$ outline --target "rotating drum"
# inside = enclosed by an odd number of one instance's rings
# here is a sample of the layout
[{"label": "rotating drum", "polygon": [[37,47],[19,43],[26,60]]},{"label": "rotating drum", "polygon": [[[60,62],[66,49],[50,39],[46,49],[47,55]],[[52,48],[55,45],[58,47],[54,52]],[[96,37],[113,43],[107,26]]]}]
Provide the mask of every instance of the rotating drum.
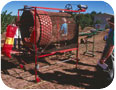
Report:
[{"label": "rotating drum", "polygon": [[[37,10],[39,11],[36,11],[36,26],[35,24],[36,31],[35,29],[36,33],[36,42],[38,46],[44,46],[50,43],[54,43],[61,42],[67,40],[71,41],[72,40],[76,39],[77,33],[77,27],[76,22],[75,22],[70,14],[62,12],[49,12],[41,10]],[[24,11],[20,19],[20,29],[23,42],[23,43],[30,44],[30,46],[33,42],[34,44],[34,11],[32,10],[24,10]],[[63,20],[61,19],[65,18],[67,22],[66,21],[68,30],[68,35],[65,37],[62,36],[60,30],[61,32],[61,25],[63,24]],[[28,42],[25,41],[25,38],[29,38],[30,41]]]}]

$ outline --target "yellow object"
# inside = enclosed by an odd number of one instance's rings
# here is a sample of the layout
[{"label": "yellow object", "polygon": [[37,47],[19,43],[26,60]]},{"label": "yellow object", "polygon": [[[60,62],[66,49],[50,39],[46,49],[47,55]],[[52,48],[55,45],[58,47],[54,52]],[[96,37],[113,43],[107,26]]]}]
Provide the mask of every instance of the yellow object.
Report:
[{"label": "yellow object", "polygon": [[14,38],[7,37],[5,43],[6,44],[13,45],[14,43]]}]

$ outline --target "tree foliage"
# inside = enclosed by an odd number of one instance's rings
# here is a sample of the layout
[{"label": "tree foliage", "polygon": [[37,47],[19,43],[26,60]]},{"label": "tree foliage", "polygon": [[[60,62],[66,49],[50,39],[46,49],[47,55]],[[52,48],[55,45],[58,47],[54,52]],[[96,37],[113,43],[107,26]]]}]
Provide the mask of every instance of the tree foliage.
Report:
[{"label": "tree foliage", "polygon": [[96,20],[95,24],[101,24],[101,20]]},{"label": "tree foliage", "polygon": [[6,11],[2,12],[1,17],[1,33],[5,32],[7,25],[10,24],[15,21],[16,17],[17,16],[13,16],[11,15],[12,13],[13,12],[7,13],[7,9]]},{"label": "tree foliage", "polygon": [[72,14],[74,15],[72,16],[77,18],[75,19],[77,23],[79,23],[82,29],[83,29],[88,26],[93,26],[97,23],[101,24],[99,23],[101,23],[100,19],[99,22],[97,19],[97,22],[94,22],[94,16],[98,14],[103,14],[101,12],[97,13],[94,11],[90,12],[92,13],[82,14]]}]

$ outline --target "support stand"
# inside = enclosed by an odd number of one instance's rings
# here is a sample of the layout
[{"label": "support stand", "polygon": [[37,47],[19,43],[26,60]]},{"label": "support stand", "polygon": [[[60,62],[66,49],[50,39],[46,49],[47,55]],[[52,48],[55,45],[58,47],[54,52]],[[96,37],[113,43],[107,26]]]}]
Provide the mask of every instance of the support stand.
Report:
[{"label": "support stand", "polygon": [[[86,54],[92,55],[94,57],[95,56],[94,52],[95,42],[95,36],[93,32],[92,34],[87,36],[85,39],[86,40],[85,43],[86,50],[85,51],[83,54],[85,55]],[[88,50],[88,45],[91,44],[92,44],[92,50],[90,50],[92,51]],[[92,41],[87,40],[90,38],[93,38]]]}]

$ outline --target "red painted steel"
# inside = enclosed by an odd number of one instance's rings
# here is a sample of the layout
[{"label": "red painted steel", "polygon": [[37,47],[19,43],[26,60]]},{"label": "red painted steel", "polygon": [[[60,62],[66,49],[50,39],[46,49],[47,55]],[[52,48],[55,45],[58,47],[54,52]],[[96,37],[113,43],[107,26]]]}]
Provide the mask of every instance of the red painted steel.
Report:
[{"label": "red painted steel", "polygon": [[37,56],[40,58],[49,56],[53,55],[57,53],[62,53],[71,51],[75,50],[79,50],[76,48],[70,48],[72,49],[60,50],[61,51],[52,52],[48,54]]},{"label": "red painted steel", "polygon": [[37,50],[36,37],[36,7],[34,10],[34,42],[35,54],[35,78],[36,82],[40,82],[40,80],[37,74],[37,67],[36,69],[37,63]]},{"label": "red painted steel", "polygon": [[23,68],[25,67],[21,64],[19,65],[22,70]]},{"label": "red painted steel", "polygon": [[75,12],[79,12],[77,13],[81,12],[85,12],[87,10],[85,9],[84,9],[80,10],[82,9],[78,10],[69,10],[65,9],[53,8],[41,7],[37,7],[29,6],[27,7],[34,8],[44,9],[53,10],[58,10],[62,11]]}]

